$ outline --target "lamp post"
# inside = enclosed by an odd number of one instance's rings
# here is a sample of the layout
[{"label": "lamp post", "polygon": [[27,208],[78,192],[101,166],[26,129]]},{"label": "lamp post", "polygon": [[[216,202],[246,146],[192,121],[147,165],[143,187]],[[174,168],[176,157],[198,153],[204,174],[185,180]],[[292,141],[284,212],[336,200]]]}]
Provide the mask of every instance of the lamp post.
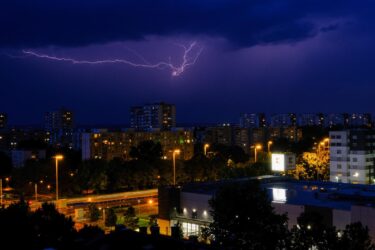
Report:
[{"label": "lamp post", "polygon": [[3,191],[2,178],[0,178],[0,206],[4,205],[3,204]]},{"label": "lamp post", "polygon": [[37,183],[34,184],[35,194],[35,200],[37,203],[38,199],[38,188]]},{"label": "lamp post", "polygon": [[210,145],[206,143],[205,145],[204,143],[204,154],[206,157],[207,153],[207,148],[211,147],[210,146]]},{"label": "lamp post", "polygon": [[173,160],[173,184],[175,187],[176,183],[176,164],[175,162],[176,154],[179,154],[180,152],[180,150],[179,149],[175,149],[173,152],[173,158],[172,156]]},{"label": "lamp post", "polygon": [[268,141],[267,145],[268,147],[268,153],[271,153],[270,149],[272,144],[274,143],[272,141]]},{"label": "lamp post", "polygon": [[255,162],[257,162],[257,150],[259,150],[263,147],[259,144],[254,146],[254,150]]},{"label": "lamp post", "polygon": [[53,158],[55,158],[55,162],[56,174],[56,205],[57,207],[58,200],[59,196],[58,198],[58,164],[59,160],[62,160],[63,159],[63,155],[57,155]]}]

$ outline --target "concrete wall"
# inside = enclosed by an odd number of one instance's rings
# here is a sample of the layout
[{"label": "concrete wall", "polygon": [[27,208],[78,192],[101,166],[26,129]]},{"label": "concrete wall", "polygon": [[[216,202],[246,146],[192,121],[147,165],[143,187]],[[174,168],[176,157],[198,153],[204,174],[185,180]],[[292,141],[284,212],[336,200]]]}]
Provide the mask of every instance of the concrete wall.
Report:
[{"label": "concrete wall", "polygon": [[300,214],[304,212],[304,206],[300,205],[287,204],[279,203],[272,203],[272,205],[274,208],[276,213],[278,214],[282,214],[287,213],[288,219],[288,227],[290,230],[293,226],[297,225],[297,219],[300,215]]},{"label": "concrete wall", "polygon": [[193,208],[196,211],[197,215],[197,219],[208,220],[212,220],[210,213],[209,200],[213,197],[209,194],[199,194],[195,193],[181,192],[181,196],[180,205],[183,212],[183,215],[189,218],[193,218],[192,217]]},{"label": "concrete wall", "polygon": [[340,230],[344,230],[346,226],[347,225],[351,223],[351,211],[334,209],[332,212],[333,216],[332,221],[333,226]]},{"label": "concrete wall", "polygon": [[362,224],[363,225],[368,227],[369,229],[369,233],[373,240],[374,243],[375,239],[375,209],[374,207],[360,206],[354,205],[352,206],[351,215],[351,221],[352,223],[357,222],[361,222]]}]

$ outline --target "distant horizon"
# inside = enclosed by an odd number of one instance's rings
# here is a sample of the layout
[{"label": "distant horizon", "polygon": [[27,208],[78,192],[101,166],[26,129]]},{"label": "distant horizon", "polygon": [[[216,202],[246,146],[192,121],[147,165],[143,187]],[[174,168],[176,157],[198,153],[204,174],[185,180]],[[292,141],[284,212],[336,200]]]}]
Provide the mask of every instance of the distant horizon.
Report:
[{"label": "distant horizon", "polygon": [[[180,116],[178,112],[178,107],[176,107],[177,110],[176,115],[176,119],[177,127],[195,126],[216,125],[224,124],[228,123],[233,125],[234,124],[239,124],[240,116],[242,114],[257,114],[264,113],[268,119],[275,115],[282,114],[295,113],[297,116],[303,114],[317,114],[321,113],[325,115],[334,114],[369,114],[373,117],[375,113],[369,112],[278,112],[274,112],[270,113],[264,112],[245,112],[239,113],[237,119],[233,120],[229,120],[207,121],[179,121]],[[64,108],[68,110],[73,112],[75,126],[84,128],[85,127],[98,128],[105,127],[130,128],[130,114],[127,122],[113,121],[104,122],[106,121],[91,122],[86,122],[77,117],[76,112],[68,107],[64,106]],[[47,112],[56,111],[60,109],[56,109],[42,112],[41,120],[37,122],[14,122],[10,113],[0,110],[0,113],[5,113],[8,117],[8,126],[21,127],[44,127],[44,114]]]}]

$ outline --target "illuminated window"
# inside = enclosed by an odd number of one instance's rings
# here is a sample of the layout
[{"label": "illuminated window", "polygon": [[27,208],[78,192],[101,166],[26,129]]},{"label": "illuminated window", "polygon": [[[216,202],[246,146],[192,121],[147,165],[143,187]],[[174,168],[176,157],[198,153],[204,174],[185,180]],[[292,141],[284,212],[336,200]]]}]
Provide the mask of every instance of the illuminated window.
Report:
[{"label": "illuminated window", "polygon": [[199,225],[196,224],[183,222],[182,224],[182,228],[184,236],[187,237],[193,235],[198,235],[199,233]]}]

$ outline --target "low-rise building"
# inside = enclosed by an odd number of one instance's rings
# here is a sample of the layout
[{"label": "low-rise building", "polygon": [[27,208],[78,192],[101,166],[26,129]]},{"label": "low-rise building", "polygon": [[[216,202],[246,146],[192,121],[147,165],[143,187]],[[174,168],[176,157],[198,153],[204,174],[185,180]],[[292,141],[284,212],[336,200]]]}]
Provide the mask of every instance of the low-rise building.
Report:
[{"label": "low-rise building", "polygon": [[[261,185],[266,191],[271,203],[274,208],[276,213],[281,214],[287,213],[288,219],[288,229],[297,225],[297,218],[304,212],[314,212],[321,215],[324,223],[331,226],[335,226],[339,230],[344,230],[346,225],[352,223],[359,222],[368,227],[370,236],[375,240],[375,220],[370,218],[375,218],[375,186],[346,184],[342,183],[328,182],[315,182],[299,181],[282,177],[266,176],[256,178],[260,179]],[[210,211],[209,201],[220,187],[229,180],[210,183],[201,183],[189,184],[182,187],[165,187],[159,189],[159,217],[158,221],[162,233],[170,234],[171,227],[178,223],[182,226],[184,236],[187,237],[192,235],[199,236],[204,228],[214,221],[209,211]],[[240,184],[245,181],[250,181],[250,179],[242,179],[231,181]]]}]

